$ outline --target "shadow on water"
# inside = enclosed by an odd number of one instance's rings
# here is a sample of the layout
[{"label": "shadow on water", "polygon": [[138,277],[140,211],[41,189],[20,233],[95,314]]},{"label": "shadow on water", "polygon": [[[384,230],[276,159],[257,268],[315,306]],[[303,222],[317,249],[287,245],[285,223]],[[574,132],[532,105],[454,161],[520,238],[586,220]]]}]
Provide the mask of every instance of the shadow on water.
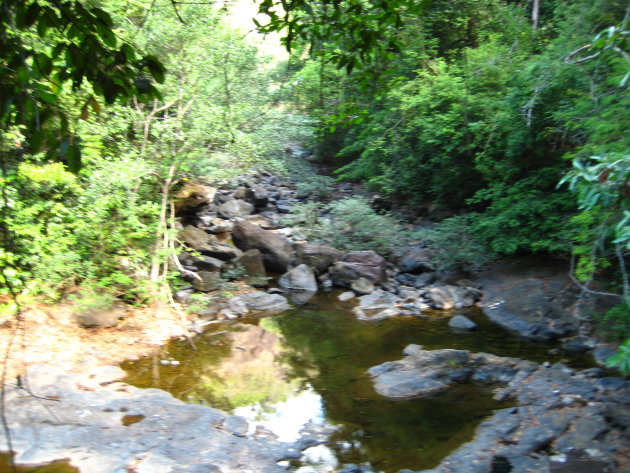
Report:
[{"label": "shadow on water", "polygon": [[351,304],[337,302],[336,292],[318,296],[306,305],[273,317],[241,319],[238,323],[217,325],[196,339],[197,351],[192,350],[187,342],[172,342],[159,357],[126,363],[123,367],[130,375],[126,381],[136,386],[161,388],[184,400],[213,406],[238,414],[275,432],[282,441],[296,440],[301,427],[308,422],[323,424],[337,428],[322,456],[293,465],[299,472],[328,471],[348,463],[366,464],[374,471],[391,473],[403,468],[418,470],[435,466],[442,458],[458,446],[471,439],[476,426],[495,409],[507,406],[493,400],[487,386],[463,385],[443,395],[427,400],[394,401],[378,395],[365,373],[367,369],[382,362],[401,359],[403,347],[411,343],[423,345],[426,349],[455,348],[540,361],[564,361],[577,368],[591,366],[588,358],[563,359],[563,352],[548,353],[552,345],[527,342],[511,335],[488,321],[479,309],[459,311],[479,324],[478,331],[470,334],[455,334],[447,327],[450,314],[436,313],[428,318],[404,317],[369,323],[356,320],[349,311]]}]

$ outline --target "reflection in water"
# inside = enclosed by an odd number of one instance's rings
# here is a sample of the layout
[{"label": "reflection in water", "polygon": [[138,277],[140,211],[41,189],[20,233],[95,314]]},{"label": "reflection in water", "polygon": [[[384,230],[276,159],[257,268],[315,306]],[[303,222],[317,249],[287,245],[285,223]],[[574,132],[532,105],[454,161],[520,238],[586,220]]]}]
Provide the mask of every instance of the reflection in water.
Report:
[{"label": "reflection in water", "polygon": [[[327,446],[309,450],[302,461],[291,466],[299,473],[328,472],[347,464],[367,465],[366,471],[393,473],[401,469],[419,470],[434,467],[444,456],[471,438],[477,424],[500,405],[493,400],[487,387],[469,385],[460,386],[436,398],[394,401],[378,395],[365,373],[368,368],[386,361],[400,359],[404,347],[412,342],[430,348],[452,348],[491,352],[503,356],[514,356],[539,361],[558,361],[563,354],[549,356],[549,345],[528,343],[510,335],[491,323],[476,309],[460,311],[480,325],[474,334],[453,334],[448,327],[448,317],[421,318],[407,317],[368,323],[356,320],[346,305],[339,303],[333,295],[318,295],[305,305],[276,316],[264,319],[243,319],[241,324],[223,324],[196,339],[196,352],[185,342],[172,342],[162,358],[172,357],[181,363],[177,366],[160,364],[159,359],[128,363],[122,367],[130,373],[127,382],[142,387],[155,387],[167,390],[183,400],[206,404],[235,413],[272,431],[283,441],[295,441],[302,426],[308,422],[336,427]],[[579,360],[573,360],[574,367],[585,365]]]},{"label": "reflection in water", "polygon": [[[254,422],[268,429],[278,436],[278,440],[284,442],[292,442],[300,439],[300,432],[306,424],[310,423],[323,425],[325,421],[321,397],[309,387],[303,391],[296,393],[284,401],[273,404],[262,405],[258,403],[235,409],[234,414],[242,416],[250,422]],[[250,432],[255,431],[255,425],[250,425]]]}]

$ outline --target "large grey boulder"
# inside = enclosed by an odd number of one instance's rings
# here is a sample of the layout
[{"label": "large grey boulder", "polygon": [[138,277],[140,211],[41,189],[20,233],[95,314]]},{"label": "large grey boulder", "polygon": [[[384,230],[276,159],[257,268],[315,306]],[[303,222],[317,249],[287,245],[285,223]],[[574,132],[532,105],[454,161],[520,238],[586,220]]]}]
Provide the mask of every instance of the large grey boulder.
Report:
[{"label": "large grey boulder", "polygon": [[348,253],[342,260],[334,264],[330,269],[331,278],[334,284],[343,287],[350,287],[352,282],[360,278],[364,278],[375,284],[380,284],[386,281],[386,260],[372,250],[367,250]]},{"label": "large grey boulder", "polygon": [[271,312],[278,313],[290,309],[290,306],[286,298],[278,294],[270,294],[263,292],[254,292],[233,298],[244,303],[247,308],[252,311]]},{"label": "large grey boulder", "polygon": [[285,237],[263,229],[254,224],[244,221],[239,221],[235,223],[232,237],[236,246],[242,250],[258,249],[262,255],[266,269],[270,271],[283,272],[287,270],[291,256],[292,246],[290,241]]},{"label": "large grey boulder", "polygon": [[226,219],[228,219],[250,215],[254,210],[254,206],[248,202],[240,199],[234,199],[226,202],[218,206],[217,210],[220,216]]},{"label": "large grey boulder", "polygon": [[314,273],[312,268],[305,264],[301,264],[285,273],[279,278],[278,283],[282,288],[294,291],[311,292],[316,292],[318,288]]},{"label": "large grey boulder", "polygon": [[473,373],[470,364],[470,352],[462,350],[443,349],[430,351],[424,350],[418,345],[410,345],[405,350],[406,357],[401,361],[383,363],[368,370],[368,374],[374,378],[375,390],[381,395],[397,399],[408,399],[416,397],[429,397],[445,391],[454,384],[465,380]]},{"label": "large grey boulder", "polygon": [[[39,365],[28,367],[29,388],[39,397],[26,395],[21,386],[7,386],[5,399],[8,421],[16,463],[29,465],[47,463],[64,458],[83,473],[120,473],[124,472],[155,473],[243,472],[260,473],[280,473],[287,470],[277,464],[280,460],[299,457],[300,453],[297,444],[285,444],[262,438],[245,438],[246,430],[243,420],[207,406],[187,404],[158,389],[140,389],[118,381],[127,375],[121,368],[112,366],[99,367],[80,373],[68,373],[67,367]],[[0,432],[0,441],[6,445],[5,432]]]},{"label": "large grey boulder", "polygon": [[306,264],[312,267],[316,274],[322,274],[327,271],[329,267],[341,259],[343,255],[340,251],[330,246],[314,243],[301,243],[295,245],[295,253],[294,260],[295,264]]},{"label": "large grey boulder", "polygon": [[485,271],[478,280],[484,289],[483,310],[490,320],[525,338],[542,341],[565,337],[577,333],[579,321],[574,315],[576,304],[580,304],[580,312],[585,313],[605,312],[608,302],[615,302],[614,298],[598,297],[580,299],[580,290],[569,277],[570,270],[568,261],[529,257],[502,261],[489,271]]}]

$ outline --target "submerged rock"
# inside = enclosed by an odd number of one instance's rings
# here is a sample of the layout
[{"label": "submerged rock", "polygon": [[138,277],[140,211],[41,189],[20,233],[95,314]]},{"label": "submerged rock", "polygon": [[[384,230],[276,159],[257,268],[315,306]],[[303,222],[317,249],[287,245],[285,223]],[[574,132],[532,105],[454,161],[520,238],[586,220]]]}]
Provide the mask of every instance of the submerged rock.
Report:
[{"label": "submerged rock", "polygon": [[465,332],[473,331],[477,328],[477,324],[466,317],[461,315],[456,315],[449,320],[449,325],[454,331],[458,331]]}]

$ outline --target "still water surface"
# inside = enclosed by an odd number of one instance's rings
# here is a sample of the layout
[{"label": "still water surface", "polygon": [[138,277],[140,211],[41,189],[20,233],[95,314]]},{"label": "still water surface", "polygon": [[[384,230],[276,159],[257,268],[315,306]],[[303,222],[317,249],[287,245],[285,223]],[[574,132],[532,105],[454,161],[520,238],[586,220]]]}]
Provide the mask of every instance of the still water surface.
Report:
[{"label": "still water surface", "polygon": [[[484,351],[538,361],[560,361],[563,354],[549,355],[550,345],[525,342],[488,322],[479,309],[457,311],[479,323],[479,330],[470,334],[454,334],[447,325],[450,314],[439,312],[428,318],[406,317],[371,323],[359,321],[350,313],[351,304],[338,302],[334,292],[316,297],[305,305],[274,317],[241,319],[236,323],[217,324],[195,339],[197,350],[193,350],[187,341],[174,341],[158,356],[122,365],[130,374],[126,381],[136,386],[161,388],[186,401],[213,406],[241,416],[274,432],[282,442],[295,440],[306,422],[336,428],[326,446],[313,449],[300,461],[292,465],[292,470],[302,473],[335,471],[350,463],[362,465],[367,471],[393,473],[403,468],[419,470],[436,466],[444,456],[471,438],[476,426],[495,409],[506,406],[493,401],[490,392],[484,386],[466,385],[430,400],[394,401],[378,395],[365,373],[367,369],[382,362],[401,359],[403,347],[411,343],[423,345],[426,349],[450,348]],[[574,358],[568,361],[575,367],[591,366],[588,360]],[[165,360],[174,360],[178,365],[164,365]]]}]

